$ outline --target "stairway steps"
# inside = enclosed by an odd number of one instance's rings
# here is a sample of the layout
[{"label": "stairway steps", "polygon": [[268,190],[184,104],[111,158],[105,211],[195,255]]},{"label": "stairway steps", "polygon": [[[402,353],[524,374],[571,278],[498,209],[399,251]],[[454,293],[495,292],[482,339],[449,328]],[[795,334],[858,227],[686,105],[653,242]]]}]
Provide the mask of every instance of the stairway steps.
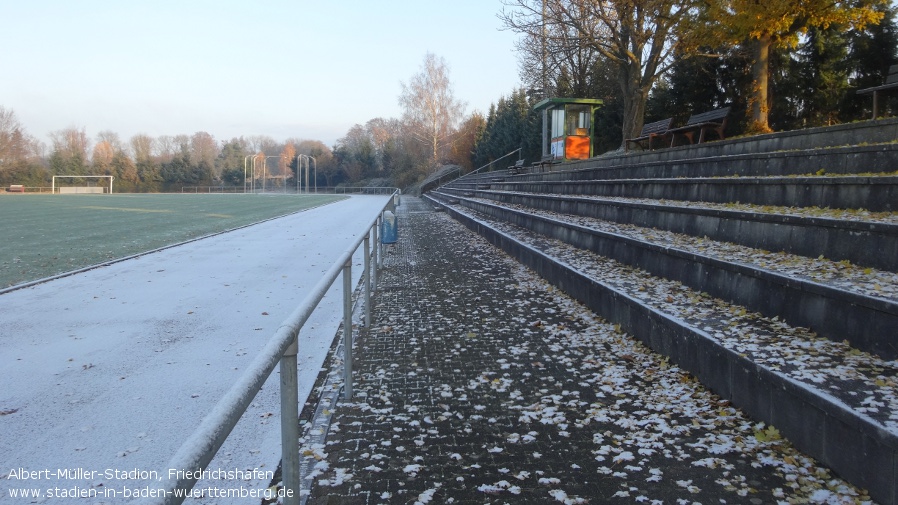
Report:
[{"label": "stairway steps", "polygon": [[595,158],[564,163],[551,173],[479,174],[457,180],[428,195],[441,208],[568,293],[698,377],[705,384],[756,418],[778,427],[794,444],[870,494],[879,504],[898,505],[898,141],[898,118],[748,137],[647,152],[609,153]]},{"label": "stairway steps", "polygon": [[839,341],[846,339],[859,349],[898,359],[898,342],[894,330],[898,325],[898,274],[855,267],[793,255],[772,253],[737,245],[706,240],[698,241],[688,236],[594,219],[565,215],[471,198],[453,197],[437,192],[441,196],[492,217],[644,269],[656,275],[682,282],[694,288],[746,306],[770,316],[778,316],[797,325],[810,327],[825,337]]},{"label": "stairway steps", "polygon": [[637,198],[725,203],[737,202],[761,205],[803,207],[821,207],[847,209],[864,209],[875,212],[888,211],[898,211],[898,176],[834,177],[728,177],[706,178],[643,178],[587,180],[575,179],[577,172],[566,172],[567,180],[538,180],[522,181],[508,180],[503,183],[490,184],[490,189],[515,192]]},{"label": "stairway steps", "polygon": [[693,178],[773,176],[802,176],[819,173],[852,175],[860,173],[883,174],[892,173],[898,170],[895,160],[898,150],[893,138],[890,142],[871,145],[834,147],[777,151],[758,151],[740,154],[717,154],[709,146],[700,150],[665,150],[626,156],[616,155],[566,163],[562,166],[565,171],[552,174],[527,174],[515,176],[518,180],[581,180],[600,179],[604,180],[659,177],[670,178],[682,177]]},{"label": "stairway steps", "polygon": [[733,242],[760,249],[819,257],[898,272],[898,213],[849,212],[829,209],[809,208],[762,207],[746,204],[736,206],[698,202],[639,199],[619,197],[573,196],[486,190],[474,191],[448,186],[440,189],[444,193],[490,199],[498,202],[622,223],[637,223],[641,225],[699,237],[707,237],[717,241]]},{"label": "stairway steps", "polygon": [[898,502],[898,465],[898,367],[898,361],[888,361],[843,343],[820,338],[808,330],[788,325],[780,319],[765,317],[742,306],[714,298],[678,283],[633,267],[459,205],[449,205],[435,201],[459,220],[601,315],[632,334],[691,373],[717,393],[760,420],[776,426],[794,444],[861,487],[867,488],[876,499],[884,503]]}]

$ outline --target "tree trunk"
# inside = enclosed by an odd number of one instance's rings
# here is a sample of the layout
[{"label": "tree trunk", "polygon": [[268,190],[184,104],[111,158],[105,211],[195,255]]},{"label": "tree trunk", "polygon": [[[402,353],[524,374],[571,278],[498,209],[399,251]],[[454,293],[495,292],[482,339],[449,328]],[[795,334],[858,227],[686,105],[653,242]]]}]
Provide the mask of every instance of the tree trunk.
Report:
[{"label": "tree trunk", "polygon": [[621,87],[623,102],[622,133],[622,138],[621,149],[626,149],[626,139],[638,137],[644,124],[644,117],[648,93],[648,90],[641,90],[638,69],[636,75],[632,75],[633,69],[623,67],[620,71],[620,77],[619,82]]},{"label": "tree trunk", "polygon": [[769,121],[768,85],[769,77],[769,50],[772,42],[770,35],[764,35],[752,42],[752,51],[753,55],[752,74],[753,79],[752,88],[752,95],[749,101],[750,115],[752,123],[749,129],[757,133],[770,132]]}]

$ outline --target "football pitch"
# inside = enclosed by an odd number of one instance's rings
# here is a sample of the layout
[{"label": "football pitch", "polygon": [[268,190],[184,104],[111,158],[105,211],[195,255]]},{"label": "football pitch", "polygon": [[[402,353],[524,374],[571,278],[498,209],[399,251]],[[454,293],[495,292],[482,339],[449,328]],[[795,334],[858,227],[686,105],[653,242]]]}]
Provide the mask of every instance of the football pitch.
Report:
[{"label": "football pitch", "polygon": [[238,194],[187,195],[175,194],[122,194],[118,195],[7,195],[0,197],[0,289],[106,262],[322,205],[346,198],[338,195],[278,195]]}]

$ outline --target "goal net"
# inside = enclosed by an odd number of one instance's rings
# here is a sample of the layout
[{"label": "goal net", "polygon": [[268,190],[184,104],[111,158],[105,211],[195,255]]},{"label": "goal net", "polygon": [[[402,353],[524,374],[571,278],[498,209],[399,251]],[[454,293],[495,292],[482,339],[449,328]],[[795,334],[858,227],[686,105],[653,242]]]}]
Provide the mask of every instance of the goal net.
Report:
[{"label": "goal net", "polygon": [[88,175],[70,176],[61,176],[57,175],[52,177],[52,193],[67,194],[102,194],[106,193],[111,194],[113,191],[113,176]]}]

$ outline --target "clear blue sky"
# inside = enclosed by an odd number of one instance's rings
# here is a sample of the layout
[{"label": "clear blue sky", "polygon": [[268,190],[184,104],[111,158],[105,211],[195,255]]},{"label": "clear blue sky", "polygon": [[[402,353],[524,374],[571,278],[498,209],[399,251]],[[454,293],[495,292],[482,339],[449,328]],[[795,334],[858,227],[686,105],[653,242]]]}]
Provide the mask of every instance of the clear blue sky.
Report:
[{"label": "clear blue sky", "polygon": [[99,131],[113,130],[126,142],[133,134],[174,135],[207,131],[219,141],[242,135],[266,134],[280,141],[290,137],[321,140],[330,146],[352,126],[377,117],[399,117],[399,86],[420,71],[426,52],[445,58],[457,98],[469,104],[467,111],[487,112],[489,105],[519,86],[517,57],[513,47],[517,34],[500,30],[501,0],[77,0],[0,0],[0,48],[0,105],[12,110],[30,135],[46,142],[48,133],[70,127],[84,128],[93,139]]}]

